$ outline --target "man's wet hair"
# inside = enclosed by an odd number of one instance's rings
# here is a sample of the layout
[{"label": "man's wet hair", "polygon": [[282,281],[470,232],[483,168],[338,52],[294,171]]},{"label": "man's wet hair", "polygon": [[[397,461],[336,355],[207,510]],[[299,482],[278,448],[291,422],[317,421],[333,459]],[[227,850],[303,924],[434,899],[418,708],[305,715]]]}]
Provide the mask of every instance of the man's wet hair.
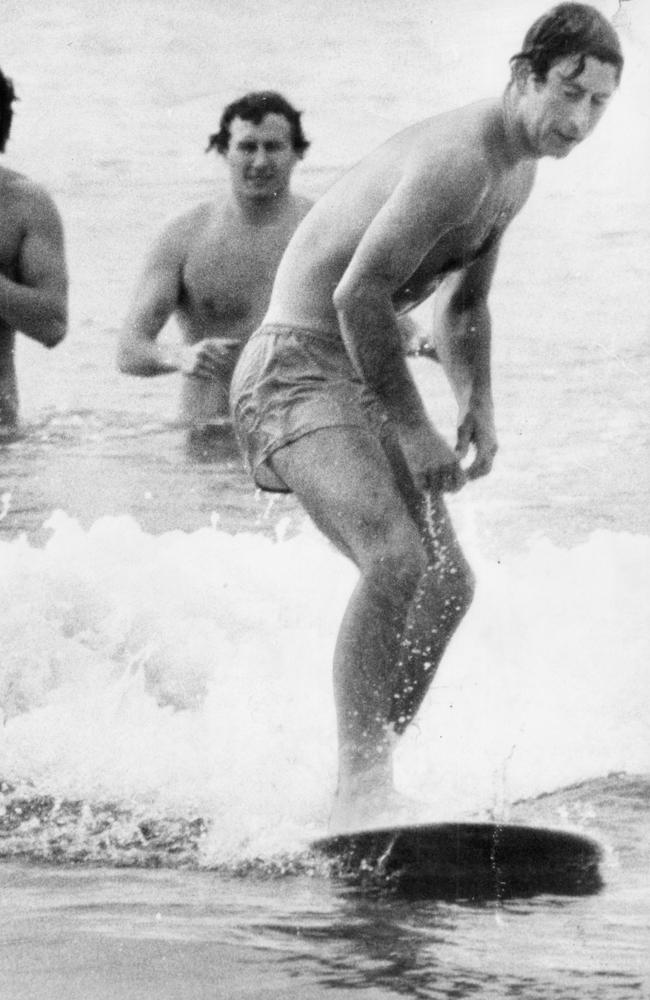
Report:
[{"label": "man's wet hair", "polygon": [[303,133],[301,121],[302,112],[297,111],[282,95],[274,91],[261,91],[259,92],[250,92],[240,99],[229,104],[222,113],[219,131],[210,136],[206,151],[214,149],[223,154],[228,150],[231,135],[230,125],[235,117],[259,125],[267,114],[278,114],[284,116],[290,124],[292,145],[295,152],[302,157],[310,144]]},{"label": "man's wet hair", "polygon": [[536,78],[544,82],[551,67],[558,61],[571,56],[578,56],[578,63],[570,77],[575,78],[583,72],[587,58],[591,57],[614,66],[619,81],[624,61],[619,39],[614,28],[607,18],[591,5],[579,3],[560,3],[535,21],[525,36],[522,50],[511,58],[510,62],[513,67],[518,63],[527,62]]},{"label": "man's wet hair", "polygon": [[4,152],[7,141],[9,137],[13,115],[12,103],[16,100],[16,96],[12,81],[3,74],[2,70],[0,70],[0,152]]}]

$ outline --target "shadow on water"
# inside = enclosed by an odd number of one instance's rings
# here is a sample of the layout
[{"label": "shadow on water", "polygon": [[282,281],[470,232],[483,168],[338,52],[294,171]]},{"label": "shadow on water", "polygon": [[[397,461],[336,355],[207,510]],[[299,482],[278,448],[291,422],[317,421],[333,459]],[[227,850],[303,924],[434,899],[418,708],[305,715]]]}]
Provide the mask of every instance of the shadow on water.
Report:
[{"label": "shadow on water", "polygon": [[[443,955],[459,926],[451,910],[431,902],[422,902],[416,905],[394,898],[370,898],[352,890],[339,894],[337,911],[327,920],[318,919],[318,914],[304,916],[299,927],[294,930],[297,939],[295,955],[285,956],[285,965],[302,964],[306,956],[315,964],[319,981],[325,986],[335,989],[345,987],[363,990],[373,986],[412,996],[455,996],[453,989],[468,986],[468,976],[459,975],[456,983],[451,982]],[[265,926],[263,932],[277,936],[292,933],[285,923]],[[437,978],[444,980],[444,992],[438,993]]]},{"label": "shadow on water", "polygon": [[261,945],[284,953],[281,963],[298,978],[314,978],[328,990],[377,990],[376,996],[402,995],[432,1000],[458,1000],[475,996],[495,1000],[507,997],[541,1000],[550,997],[593,996],[588,987],[589,976],[576,975],[576,993],[556,992],[555,986],[566,982],[566,971],[556,984],[552,970],[537,968],[535,925],[540,924],[542,938],[574,917],[572,900],[547,896],[535,901],[445,903],[438,900],[415,900],[396,893],[373,894],[332,884],[329,911],[302,911],[298,920],[291,913],[278,920],[257,925]]}]

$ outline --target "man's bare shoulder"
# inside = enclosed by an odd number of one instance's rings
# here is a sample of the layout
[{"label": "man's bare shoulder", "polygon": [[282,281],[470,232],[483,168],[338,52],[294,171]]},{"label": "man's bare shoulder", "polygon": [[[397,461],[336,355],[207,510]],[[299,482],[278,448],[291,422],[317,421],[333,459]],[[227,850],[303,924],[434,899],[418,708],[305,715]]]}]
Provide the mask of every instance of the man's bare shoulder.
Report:
[{"label": "man's bare shoulder", "polygon": [[192,234],[196,233],[197,227],[200,228],[213,221],[215,212],[215,202],[205,201],[171,217],[164,223],[161,232],[161,237],[190,238]]},{"label": "man's bare shoulder", "polygon": [[433,213],[440,224],[444,222],[443,216],[449,216],[449,221],[456,223],[464,218],[469,219],[477,210],[490,189],[495,177],[495,160],[490,139],[495,106],[490,102],[482,102],[456,111],[440,114],[420,122],[393,138],[393,153],[399,173],[399,186],[408,201],[420,205],[424,213]]},{"label": "man's bare shoulder", "polygon": [[42,184],[20,173],[3,167],[0,171],[0,195],[5,208],[9,207],[18,214],[25,223],[38,223],[60,226],[60,214],[52,196]]},{"label": "man's bare shoulder", "polygon": [[40,199],[41,196],[46,194],[45,190],[42,186],[25,175],[4,166],[0,168],[0,189],[4,198],[11,198],[15,200],[28,200],[32,198]]},{"label": "man's bare shoulder", "polygon": [[205,201],[171,217],[165,222],[153,241],[149,253],[149,259],[155,262],[180,260],[184,258],[208,225],[213,222],[214,214],[214,202]]},{"label": "man's bare shoulder", "polygon": [[500,117],[498,106],[494,101],[482,101],[451,111],[441,113],[423,121],[412,127],[412,134],[404,133],[408,137],[411,154],[410,161],[413,165],[422,166],[440,163],[446,167],[452,160],[459,169],[478,170],[481,176],[487,176],[492,166],[498,144],[495,139]]},{"label": "man's bare shoulder", "polygon": [[439,216],[441,204],[447,208],[446,214],[455,221],[469,219],[478,211],[490,192],[507,179],[510,171],[503,131],[503,120],[500,103],[494,100],[479,102],[425,119],[395,138],[401,166],[401,178],[411,200],[418,200]]}]

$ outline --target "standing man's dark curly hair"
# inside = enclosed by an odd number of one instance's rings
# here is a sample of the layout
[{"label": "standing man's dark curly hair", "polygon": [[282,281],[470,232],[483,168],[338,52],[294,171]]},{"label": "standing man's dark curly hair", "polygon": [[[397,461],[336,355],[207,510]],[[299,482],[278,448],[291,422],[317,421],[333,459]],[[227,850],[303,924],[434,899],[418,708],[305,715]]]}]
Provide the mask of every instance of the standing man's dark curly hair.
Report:
[{"label": "standing man's dark curly hair", "polygon": [[3,74],[0,69],[0,152],[4,152],[5,148],[10,132],[13,115],[12,103],[16,100],[16,96],[12,81]]},{"label": "standing man's dark curly hair", "polygon": [[310,144],[304,136],[301,123],[301,112],[297,111],[282,95],[274,91],[261,91],[259,92],[250,92],[240,99],[229,104],[222,113],[219,131],[210,135],[207,150],[214,149],[223,154],[227,151],[230,139],[230,124],[236,117],[259,126],[265,116],[271,114],[279,114],[286,118],[291,128],[292,147],[301,158]]}]

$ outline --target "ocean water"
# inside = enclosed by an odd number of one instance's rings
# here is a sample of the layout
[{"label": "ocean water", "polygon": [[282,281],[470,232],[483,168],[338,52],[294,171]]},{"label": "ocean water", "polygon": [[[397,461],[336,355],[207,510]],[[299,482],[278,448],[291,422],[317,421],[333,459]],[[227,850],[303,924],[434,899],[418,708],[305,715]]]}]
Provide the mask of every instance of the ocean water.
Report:
[{"label": "ocean water", "polygon": [[[312,147],[296,173],[295,186],[315,197],[347,166],[389,134],[422,116],[502,88],[507,59],[543,5],[523,0],[388,3],[280,0],[272,9],[250,2],[43,2],[3,4],[0,63],[21,95],[6,161],[49,186],[65,219],[72,282],[70,334],[53,353],[21,339],[17,353],[25,436],[0,445],[0,797],[0,995],[12,1000],[263,997],[599,998],[625,1000],[650,995],[650,767],[648,595],[650,591],[648,272],[648,9],[638,0],[597,4],[619,21],[628,64],[620,91],[595,135],[563,163],[543,163],[534,195],[507,237],[493,292],[495,396],[501,448],[493,474],[451,499],[449,507],[478,579],[476,601],[448,651],[426,703],[397,751],[399,789],[431,804],[431,818],[533,822],[579,830],[602,843],[604,888],[596,895],[456,904],[365,895],[332,879],[307,845],[325,830],[335,778],[335,727],[329,666],[338,622],[355,580],[354,569],[310,526],[293,500],[256,494],[237,457],[189,446],[176,418],[177,380],[127,378],[114,370],[115,339],[144,251],[164,220],[226,183],[220,165],[201,151],[225,103],[251,88],[277,87],[302,108]],[[454,407],[436,366],[417,360],[413,371],[440,429],[453,433]]]}]

